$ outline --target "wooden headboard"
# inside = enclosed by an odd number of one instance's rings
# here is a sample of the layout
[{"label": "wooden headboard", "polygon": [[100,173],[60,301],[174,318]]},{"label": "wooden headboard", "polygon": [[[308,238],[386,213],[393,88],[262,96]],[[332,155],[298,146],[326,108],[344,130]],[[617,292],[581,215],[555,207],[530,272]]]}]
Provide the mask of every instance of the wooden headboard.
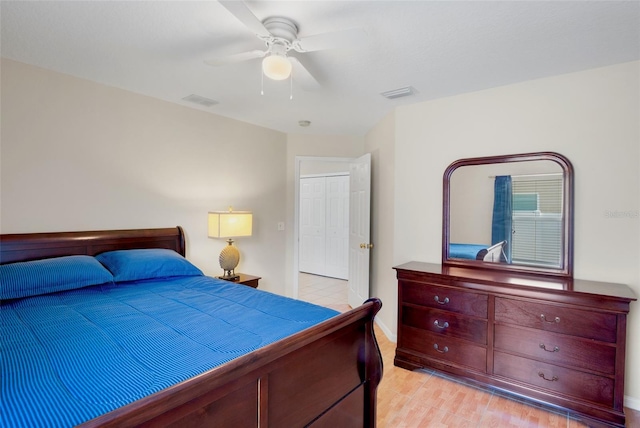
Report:
[{"label": "wooden headboard", "polygon": [[72,255],[88,255],[92,256],[106,251],[128,249],[158,248],[171,249],[185,256],[185,241],[183,229],[178,226],[173,228],[117,230],[74,232],[35,233],[27,234],[6,234],[0,235],[0,263],[6,263]]}]

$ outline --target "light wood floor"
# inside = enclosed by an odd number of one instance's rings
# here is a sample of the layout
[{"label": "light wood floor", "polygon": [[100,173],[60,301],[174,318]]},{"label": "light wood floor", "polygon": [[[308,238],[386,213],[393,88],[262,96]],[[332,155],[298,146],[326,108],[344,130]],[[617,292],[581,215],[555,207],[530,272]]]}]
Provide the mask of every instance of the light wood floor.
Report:
[{"label": "light wood floor", "polygon": [[[391,342],[380,329],[376,328],[376,335],[383,358],[384,372],[382,381],[378,388],[377,417],[378,427],[385,428],[413,427],[418,428],[467,428],[500,428],[504,427],[525,428],[577,428],[586,426],[570,417],[566,412],[556,412],[500,395],[494,392],[467,385],[451,379],[429,370],[408,371],[394,366],[395,343]],[[299,281],[299,299],[342,311],[350,309],[347,300],[347,281],[300,273]],[[628,428],[640,428],[640,411],[625,409]]]}]

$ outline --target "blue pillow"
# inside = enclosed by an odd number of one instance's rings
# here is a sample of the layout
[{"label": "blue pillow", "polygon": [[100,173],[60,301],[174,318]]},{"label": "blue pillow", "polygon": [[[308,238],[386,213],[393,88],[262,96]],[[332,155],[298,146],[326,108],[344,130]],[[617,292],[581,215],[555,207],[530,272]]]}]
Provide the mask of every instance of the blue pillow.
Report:
[{"label": "blue pillow", "polygon": [[95,258],[84,255],[76,255],[0,265],[0,299],[10,299],[43,294],[113,282],[113,275],[99,263]]},{"label": "blue pillow", "polygon": [[175,251],[166,249],[136,249],[132,250],[119,250],[102,253],[96,256],[96,259],[102,263],[114,276],[114,281],[118,282],[167,277],[184,276],[201,276],[204,274],[200,270]]}]

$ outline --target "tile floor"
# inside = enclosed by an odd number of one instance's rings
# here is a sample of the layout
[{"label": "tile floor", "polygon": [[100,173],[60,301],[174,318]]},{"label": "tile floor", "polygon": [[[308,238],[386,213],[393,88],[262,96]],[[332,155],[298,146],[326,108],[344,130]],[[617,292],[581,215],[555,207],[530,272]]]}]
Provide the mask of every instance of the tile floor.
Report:
[{"label": "tile floor", "polygon": [[[529,403],[522,402],[512,398],[508,399],[498,393],[463,384],[429,370],[408,371],[394,366],[395,343],[389,341],[381,330],[376,329],[376,335],[384,361],[384,375],[378,390],[378,427],[385,428],[413,427],[418,428],[444,427],[467,428],[485,427],[498,428],[507,427],[522,428],[577,428],[587,426],[573,419],[565,412],[550,411]],[[348,310],[347,297],[347,281],[300,273],[299,281],[299,299],[342,311]],[[627,428],[640,428],[640,412],[626,408]]]},{"label": "tile floor", "polygon": [[312,275],[304,273],[299,273],[298,298],[318,305],[332,308],[341,312],[349,310],[348,301],[348,296],[347,281],[327,277]]}]

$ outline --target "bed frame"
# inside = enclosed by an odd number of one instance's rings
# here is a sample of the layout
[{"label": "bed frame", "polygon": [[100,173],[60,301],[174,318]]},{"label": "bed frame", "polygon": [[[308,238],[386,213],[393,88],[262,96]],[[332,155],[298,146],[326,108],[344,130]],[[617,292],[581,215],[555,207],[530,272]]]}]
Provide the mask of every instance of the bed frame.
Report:
[{"label": "bed frame", "polygon": [[[357,308],[245,355],[209,371],[84,423],[82,427],[113,426],[152,426],[199,427],[203,426],[238,427],[376,427],[376,389],[382,377],[382,360],[373,329],[374,317],[381,307],[380,300],[373,298]],[[182,227],[174,228],[0,235],[0,264],[68,255],[95,255],[108,250],[146,248],[169,248],[185,256],[185,241]]]}]

